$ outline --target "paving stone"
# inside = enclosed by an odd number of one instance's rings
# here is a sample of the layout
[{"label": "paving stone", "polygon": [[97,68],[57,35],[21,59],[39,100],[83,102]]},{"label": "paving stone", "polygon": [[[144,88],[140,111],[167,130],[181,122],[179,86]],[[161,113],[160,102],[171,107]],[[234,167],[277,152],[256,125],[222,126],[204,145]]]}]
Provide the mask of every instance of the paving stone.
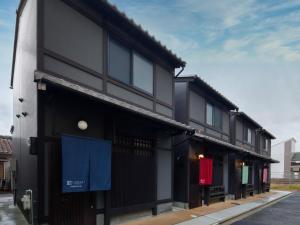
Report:
[{"label": "paving stone", "polygon": [[12,195],[8,194],[0,194],[0,224],[7,225],[28,225],[23,215],[17,207],[13,205],[13,200]]}]

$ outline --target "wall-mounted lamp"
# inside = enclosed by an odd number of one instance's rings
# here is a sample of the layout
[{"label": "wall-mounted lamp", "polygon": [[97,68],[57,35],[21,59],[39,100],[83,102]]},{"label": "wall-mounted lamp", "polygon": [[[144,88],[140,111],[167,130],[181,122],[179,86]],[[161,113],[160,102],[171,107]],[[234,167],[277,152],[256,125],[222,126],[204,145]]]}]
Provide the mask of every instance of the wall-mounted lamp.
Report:
[{"label": "wall-mounted lamp", "polygon": [[25,100],[22,98],[18,98],[19,101],[22,102]]},{"label": "wall-mounted lamp", "polygon": [[199,154],[198,157],[198,159],[204,158],[204,155],[203,154]]},{"label": "wall-mounted lamp", "polygon": [[27,112],[22,112],[22,114],[25,118],[28,114]]},{"label": "wall-mounted lamp", "polygon": [[20,114],[16,114],[16,117],[19,118],[20,118],[21,115]]},{"label": "wall-mounted lamp", "polygon": [[77,123],[79,129],[82,130],[86,130],[88,127],[88,125],[86,121],[82,120],[78,121],[78,125]]},{"label": "wall-mounted lamp", "polygon": [[246,163],[242,162],[242,166],[245,166],[245,164]]}]

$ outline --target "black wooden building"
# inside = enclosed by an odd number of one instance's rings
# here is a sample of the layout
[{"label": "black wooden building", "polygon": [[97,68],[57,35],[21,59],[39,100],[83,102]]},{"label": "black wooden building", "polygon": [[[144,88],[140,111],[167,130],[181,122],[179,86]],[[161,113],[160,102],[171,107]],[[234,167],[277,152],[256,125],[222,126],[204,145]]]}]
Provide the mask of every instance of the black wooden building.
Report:
[{"label": "black wooden building", "polygon": [[[242,168],[241,168],[240,164],[243,163],[249,167],[249,177],[248,188],[253,190],[254,193],[260,193],[270,189],[270,163],[274,163],[277,162],[271,159],[271,140],[276,138],[270,133],[262,128],[263,127],[246,114],[242,112],[231,112],[231,122],[232,126],[231,133],[231,140],[232,144],[244,149],[252,154],[251,158],[240,155],[236,155],[231,157],[232,163],[231,172],[236,171],[236,173],[234,174],[241,173]],[[234,180],[234,184],[230,189],[236,198],[240,198],[243,191],[241,187],[241,180],[237,177],[234,176],[230,177]],[[264,173],[267,169],[267,182],[263,181]]]},{"label": "black wooden building", "polygon": [[[14,97],[14,124],[13,145],[16,162],[16,183],[15,190],[17,204],[22,208],[21,198],[29,188],[33,193],[33,214],[35,224],[63,225],[61,224],[88,225],[118,223],[123,215],[141,212],[155,214],[171,208],[173,200],[173,161],[172,138],[177,135],[191,132],[192,128],[174,120],[175,99],[174,94],[174,84],[175,68],[185,67],[185,63],[124,15],[106,1],[90,0],[22,0],[17,11],[17,19],[11,85]],[[72,192],[64,192],[63,185],[78,187],[87,184],[85,180],[64,182],[64,169],[71,172],[70,163],[78,161],[71,166],[80,174],[83,170],[79,169],[85,157],[81,158],[76,154],[70,155],[70,159],[61,157],[66,153],[61,140],[66,136],[71,136],[81,144],[73,145],[74,152],[86,144],[108,141],[112,146],[107,155],[112,169],[104,174],[100,171],[92,171],[94,166],[98,166],[97,158],[89,156],[88,161],[92,166],[86,169],[93,174],[87,180],[99,175],[101,180],[105,176],[108,184],[105,189],[100,187],[96,191]],[[24,214],[30,220],[31,210],[24,210]]]},{"label": "black wooden building", "polygon": [[[263,154],[257,147],[258,141],[260,134],[264,134],[264,141],[268,143],[268,150],[270,153],[270,142],[274,137],[270,134],[262,129],[255,121],[251,120],[242,113],[238,112],[238,107],[209,85],[197,76],[176,77],[175,84],[176,108],[175,116],[177,120],[190,126],[196,130],[195,134],[192,137],[178,136],[174,144],[175,154],[174,200],[176,205],[186,208],[194,208],[202,205],[203,200],[207,204],[213,201],[222,201],[226,198],[233,198],[237,199],[248,194],[253,194],[254,184],[257,193],[261,193],[263,167],[269,167],[269,163],[274,161],[270,158],[270,154]],[[201,168],[201,158],[212,159],[212,180],[209,186],[201,184],[201,170],[207,170],[207,168]],[[247,185],[242,185],[242,169],[244,165],[249,169]],[[240,123],[242,115],[244,119],[244,128]],[[251,129],[248,137],[248,128]]]}]

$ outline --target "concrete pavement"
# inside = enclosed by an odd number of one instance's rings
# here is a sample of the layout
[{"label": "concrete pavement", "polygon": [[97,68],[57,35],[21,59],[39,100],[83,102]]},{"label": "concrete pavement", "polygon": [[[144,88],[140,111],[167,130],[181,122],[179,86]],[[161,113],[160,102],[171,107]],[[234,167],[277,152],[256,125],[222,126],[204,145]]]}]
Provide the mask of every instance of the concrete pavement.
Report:
[{"label": "concrete pavement", "polygon": [[[158,225],[162,224],[164,225],[168,224],[191,225],[201,224],[202,225],[216,225],[232,219],[256,209],[262,207],[291,194],[291,192],[277,191],[272,193],[267,193],[246,199],[242,199],[237,201],[228,201],[224,203],[218,203],[210,205],[209,207],[205,206],[190,210],[185,210],[163,214],[159,216],[146,219],[138,220],[129,222],[128,224],[135,225],[150,225],[154,224]],[[12,195],[4,194],[0,194],[0,225],[28,225],[24,217],[18,208],[13,205]],[[299,204],[300,200],[300,193],[294,200],[295,204],[290,206],[290,207],[294,207],[296,203]],[[287,205],[282,205],[282,209],[289,208]],[[283,225],[282,223],[278,223],[278,225]],[[236,225],[243,224],[245,223],[239,223]],[[290,223],[295,225],[298,223]],[[289,198],[293,199],[293,196]],[[271,223],[265,223],[269,225]]]},{"label": "concrete pavement", "polygon": [[300,223],[300,192],[297,192],[292,195],[270,206],[265,208],[258,212],[250,216],[232,224],[233,225],[299,225]]},{"label": "concrete pavement", "polygon": [[[276,191],[276,194],[264,197],[264,198],[258,200],[233,207],[218,211],[219,212],[212,213],[202,216],[196,218],[191,220],[180,223],[177,224],[180,225],[215,225],[220,224],[239,216],[246,213],[264,206],[280,199],[291,194],[291,192],[283,191]],[[283,225],[282,223],[279,225]],[[266,223],[269,224],[271,223]]]},{"label": "concrete pavement", "polygon": [[28,225],[24,217],[18,208],[19,207],[14,206],[13,203],[13,199],[11,194],[0,194],[0,224],[3,225]]}]

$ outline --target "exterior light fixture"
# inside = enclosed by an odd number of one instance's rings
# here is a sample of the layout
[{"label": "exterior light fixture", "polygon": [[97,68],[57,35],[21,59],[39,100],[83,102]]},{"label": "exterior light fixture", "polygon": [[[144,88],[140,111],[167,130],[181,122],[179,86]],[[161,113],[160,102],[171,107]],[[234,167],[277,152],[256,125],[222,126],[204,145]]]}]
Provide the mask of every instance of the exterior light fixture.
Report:
[{"label": "exterior light fixture", "polygon": [[198,157],[198,159],[204,158],[204,155],[203,154],[199,154]]},{"label": "exterior light fixture", "polygon": [[22,114],[25,118],[28,114],[27,112],[22,112]]},{"label": "exterior light fixture", "polygon": [[242,166],[245,166],[245,164],[246,163],[242,162]]},{"label": "exterior light fixture", "polygon": [[79,129],[82,130],[86,130],[88,127],[88,125],[86,121],[82,120],[78,121],[78,125],[77,123]]}]

